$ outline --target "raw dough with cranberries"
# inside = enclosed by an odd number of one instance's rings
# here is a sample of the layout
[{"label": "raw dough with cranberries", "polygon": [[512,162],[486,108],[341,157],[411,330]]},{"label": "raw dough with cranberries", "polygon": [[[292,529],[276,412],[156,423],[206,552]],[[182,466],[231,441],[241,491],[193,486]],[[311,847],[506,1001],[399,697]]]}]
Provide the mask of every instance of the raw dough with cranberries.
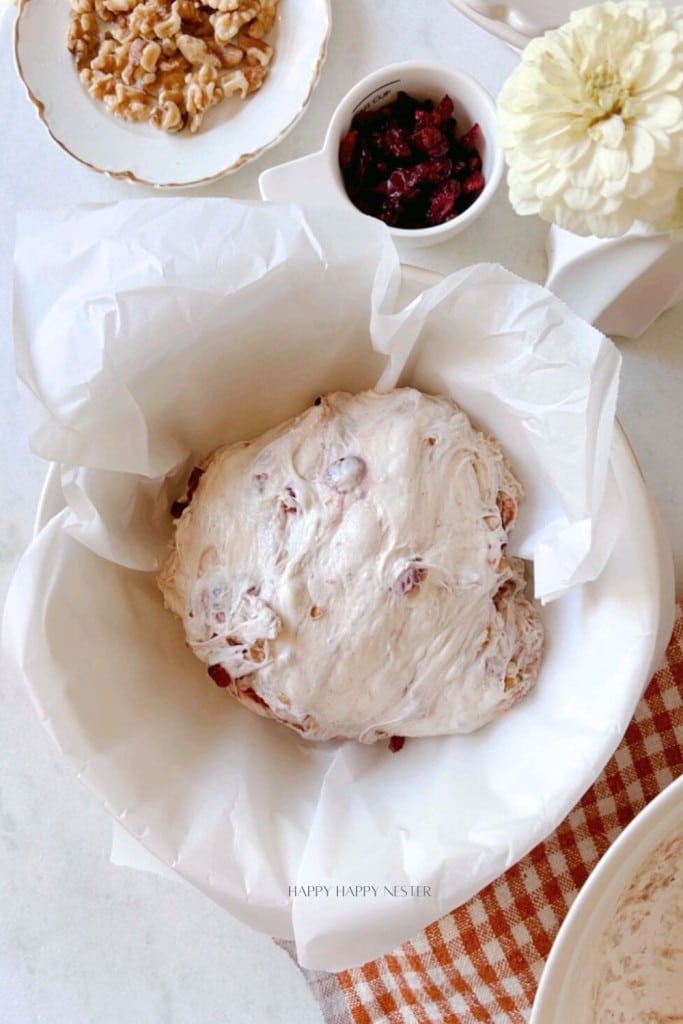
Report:
[{"label": "raw dough with cranberries", "polygon": [[524,562],[506,555],[506,545],[523,493],[496,442],[473,428],[465,414],[447,399],[405,388],[386,393],[328,394],[298,417],[253,440],[224,447],[212,454],[194,475],[193,492],[177,523],[173,547],[159,580],[167,606],[182,619],[189,647],[208,666],[210,675],[253,711],[277,719],[311,740],[350,738],[369,743],[381,738],[470,733],[507,709],[537,681],[542,649],[542,628],[535,607],[524,597]]}]

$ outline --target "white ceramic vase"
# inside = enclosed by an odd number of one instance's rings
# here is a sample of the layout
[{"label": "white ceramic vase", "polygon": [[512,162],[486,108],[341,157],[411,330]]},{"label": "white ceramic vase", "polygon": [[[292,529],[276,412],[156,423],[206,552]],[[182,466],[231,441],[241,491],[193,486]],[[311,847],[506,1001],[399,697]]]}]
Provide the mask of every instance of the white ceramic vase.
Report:
[{"label": "white ceramic vase", "polygon": [[579,236],[553,225],[549,231],[546,242],[548,261],[547,287],[568,304],[570,308],[607,335],[634,339],[642,335],[660,314],[683,300],[683,240],[676,240],[646,227],[635,227],[619,238],[605,239]]}]

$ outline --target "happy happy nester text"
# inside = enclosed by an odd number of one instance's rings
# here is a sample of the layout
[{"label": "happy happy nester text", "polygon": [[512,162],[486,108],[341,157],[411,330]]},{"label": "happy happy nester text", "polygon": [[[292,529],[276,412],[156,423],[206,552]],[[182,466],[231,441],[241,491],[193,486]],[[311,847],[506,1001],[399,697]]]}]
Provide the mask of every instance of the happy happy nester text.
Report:
[{"label": "happy happy nester text", "polygon": [[351,897],[372,897],[376,898],[380,895],[394,897],[431,897],[431,886],[425,885],[397,885],[389,886],[339,884],[334,886],[328,885],[288,885],[288,894],[290,898]]}]

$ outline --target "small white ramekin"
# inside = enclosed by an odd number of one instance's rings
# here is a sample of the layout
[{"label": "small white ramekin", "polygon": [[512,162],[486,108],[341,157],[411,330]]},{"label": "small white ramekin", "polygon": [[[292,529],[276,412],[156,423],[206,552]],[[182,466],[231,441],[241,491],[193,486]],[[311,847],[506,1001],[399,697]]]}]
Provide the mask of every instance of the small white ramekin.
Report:
[{"label": "small white ramekin", "polygon": [[346,193],[338,158],[340,141],[349,128],[353,116],[359,111],[389,104],[401,90],[420,100],[431,99],[437,102],[447,93],[452,99],[459,134],[464,134],[475,122],[481,127],[482,141],[478,148],[482,157],[485,188],[469,208],[452,219],[436,226],[413,229],[388,227],[393,239],[415,246],[424,246],[441,242],[465,230],[480,216],[492,198],[501,180],[504,164],[503,152],[497,140],[495,104],[486,90],[469,74],[443,65],[420,61],[412,61],[386,66],[373,72],[358,82],[341,100],[332,116],[322,149],[308,156],[267,169],[258,177],[261,194],[264,200],[298,202],[309,205],[346,208],[359,216],[366,216],[356,208]]}]

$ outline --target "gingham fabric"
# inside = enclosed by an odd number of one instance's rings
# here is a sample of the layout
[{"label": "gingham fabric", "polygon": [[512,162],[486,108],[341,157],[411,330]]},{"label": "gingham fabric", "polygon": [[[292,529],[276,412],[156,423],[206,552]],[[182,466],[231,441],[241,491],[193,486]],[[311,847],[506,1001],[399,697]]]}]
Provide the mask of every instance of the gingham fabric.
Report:
[{"label": "gingham fabric", "polygon": [[605,851],[640,810],[683,771],[683,607],[681,603],[663,664],[647,687],[624,739],[602,774],[556,831],[529,855],[471,900],[386,956],[355,969],[335,974],[304,972],[328,1024],[527,1024],[543,966],[558,930],[574,898]]}]

